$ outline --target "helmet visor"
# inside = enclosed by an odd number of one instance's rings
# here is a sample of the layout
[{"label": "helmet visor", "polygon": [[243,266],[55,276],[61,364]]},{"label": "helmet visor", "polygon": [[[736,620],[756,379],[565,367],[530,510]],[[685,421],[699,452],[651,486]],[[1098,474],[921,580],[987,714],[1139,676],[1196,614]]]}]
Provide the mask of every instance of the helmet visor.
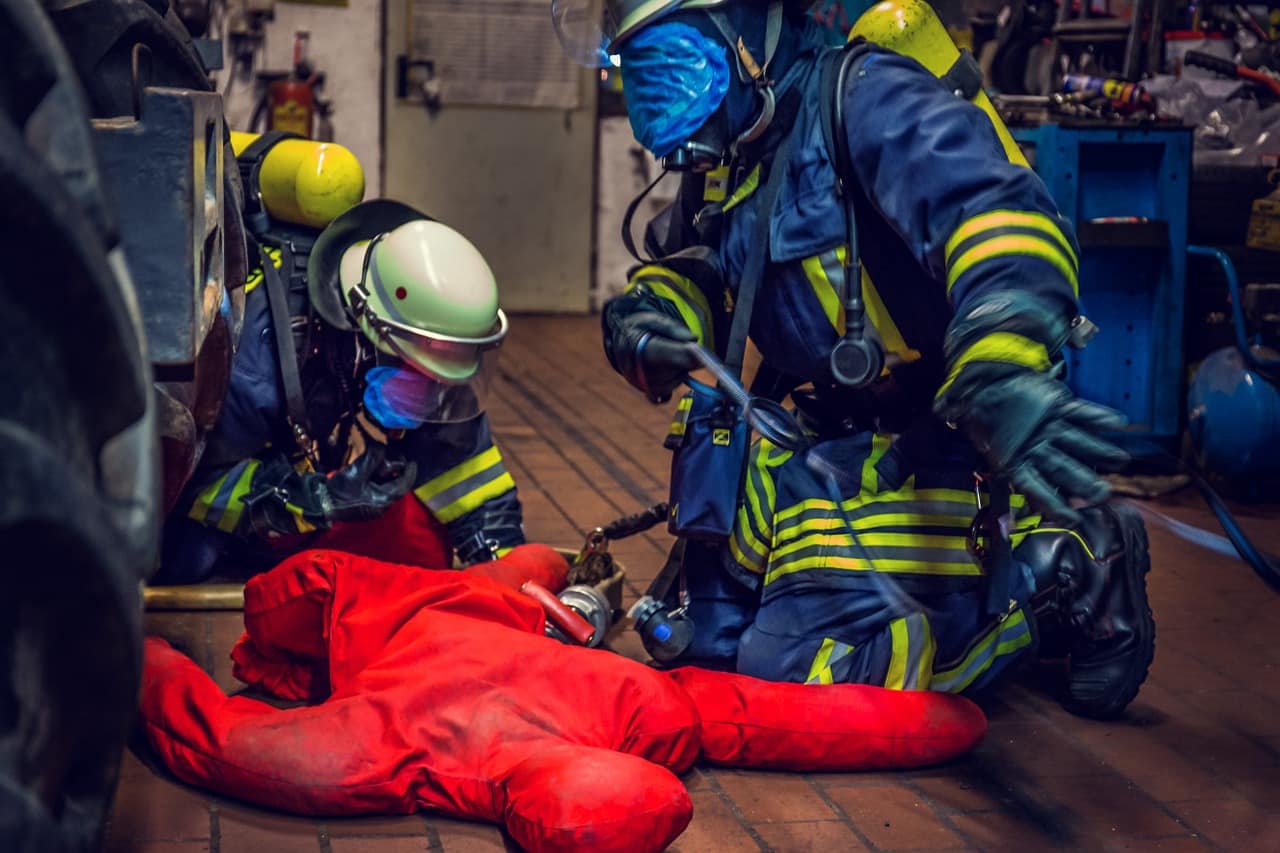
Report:
[{"label": "helmet visor", "polygon": [[378,333],[380,339],[411,367],[445,384],[463,384],[471,382],[482,366],[485,353],[498,347],[508,328],[506,315],[499,309],[497,323],[492,333],[481,338],[458,338],[418,329],[381,317],[371,323]]},{"label": "helmet visor", "polygon": [[601,68],[610,64],[608,47],[617,35],[617,26],[606,0],[551,0],[552,23],[564,51],[571,60],[586,67]]},{"label": "helmet visor", "polygon": [[722,0],[614,0],[552,0],[551,8],[553,25],[566,54],[578,64],[597,68],[616,63],[611,56],[617,53],[617,42],[633,33],[646,23],[676,8],[714,5]]}]

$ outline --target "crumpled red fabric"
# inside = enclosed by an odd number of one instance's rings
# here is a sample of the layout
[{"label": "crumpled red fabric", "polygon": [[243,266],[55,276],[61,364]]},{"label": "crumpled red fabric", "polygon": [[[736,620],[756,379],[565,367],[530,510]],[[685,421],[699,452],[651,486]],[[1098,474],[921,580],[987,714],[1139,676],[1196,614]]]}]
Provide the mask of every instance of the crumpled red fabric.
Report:
[{"label": "crumpled red fabric", "polygon": [[689,668],[667,674],[605,651],[567,646],[543,636],[544,614],[532,600],[489,575],[563,583],[564,559],[546,546],[528,545],[474,572],[433,571],[330,551],[304,551],[248,583],[245,592],[245,633],[233,651],[236,677],[277,697],[318,703],[284,710],[245,696],[226,696],[195,663],[158,638],[147,638],[140,714],[146,734],[163,762],[182,780],[235,797],[292,812],[315,815],[406,813],[424,809],[501,824],[527,850],[657,851],[672,843],[692,817],[691,799],[677,776],[699,756],[727,764],[798,769],[849,769],[911,766],[948,759],[969,749],[981,738],[986,722],[977,707],[957,696],[892,692],[870,687],[777,684]]}]

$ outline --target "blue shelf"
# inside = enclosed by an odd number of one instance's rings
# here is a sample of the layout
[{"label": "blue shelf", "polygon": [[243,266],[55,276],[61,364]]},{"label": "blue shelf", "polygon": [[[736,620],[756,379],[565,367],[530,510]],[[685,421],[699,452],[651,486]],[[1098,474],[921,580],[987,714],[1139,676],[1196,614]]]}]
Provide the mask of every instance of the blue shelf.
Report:
[{"label": "blue shelf", "polygon": [[1126,441],[1134,447],[1152,443],[1166,444],[1179,434],[1183,404],[1183,327],[1186,274],[1186,251],[1192,140],[1190,128],[1122,128],[1045,126],[1013,129],[1013,135],[1026,149],[1064,216],[1073,223],[1081,245],[1079,282],[1082,311],[1102,330],[1084,351],[1068,351],[1068,382],[1078,395],[1122,411],[1130,420]]}]

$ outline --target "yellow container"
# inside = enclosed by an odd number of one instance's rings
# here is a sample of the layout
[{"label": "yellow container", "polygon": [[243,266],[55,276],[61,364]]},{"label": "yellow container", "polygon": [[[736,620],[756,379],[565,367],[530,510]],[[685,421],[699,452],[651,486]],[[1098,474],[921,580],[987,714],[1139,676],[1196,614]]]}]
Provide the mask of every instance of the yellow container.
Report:
[{"label": "yellow container", "polygon": [[[914,59],[936,76],[942,77],[961,55],[959,50],[932,8],[922,0],[886,0],[867,10],[853,26],[849,37],[860,36],[873,43]],[[972,101],[987,114],[1010,161],[1025,166],[1029,165],[984,91],[980,91]]]},{"label": "yellow container", "polygon": [[[338,144],[302,139],[282,139],[269,149],[258,172],[258,186],[265,208],[271,216],[286,222],[321,228],[363,199],[365,186],[363,170],[358,160],[350,150]],[[231,131],[232,150],[238,156],[258,138],[259,134]]]}]

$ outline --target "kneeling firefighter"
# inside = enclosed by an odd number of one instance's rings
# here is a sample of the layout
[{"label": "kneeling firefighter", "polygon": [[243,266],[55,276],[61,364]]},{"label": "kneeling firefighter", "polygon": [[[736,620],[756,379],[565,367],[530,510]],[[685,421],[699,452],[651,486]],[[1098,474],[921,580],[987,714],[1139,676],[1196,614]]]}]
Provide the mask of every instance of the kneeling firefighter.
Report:
[{"label": "kneeling firefighter", "polygon": [[[602,27],[585,0],[553,0],[553,22],[570,55],[587,63],[618,56],[636,140],[684,176],[676,202],[647,228],[644,260],[603,313],[604,349],[613,368],[657,403],[689,381],[667,444],[674,448],[670,528],[685,537],[681,581],[651,651],[679,636],[672,622],[692,620],[691,643],[654,656],[712,661],[764,679],[818,683],[849,682],[956,692],[982,688],[1035,648],[1071,659],[1062,699],[1071,711],[1096,718],[1116,715],[1135,697],[1152,660],[1154,628],[1145,590],[1146,536],[1137,514],[1112,502],[1096,468],[1123,464],[1126,455],[1093,433],[1121,425],[1116,413],[1076,399],[1058,377],[1064,346],[1085,344],[1092,326],[1077,313],[1077,243],[1043,185],[970,96],[983,100],[972,60],[944,64],[941,80],[914,59],[858,39],[828,49],[799,4],[745,0],[606,0]],[[761,437],[748,449],[748,429],[719,391],[686,378],[706,347],[739,372],[748,333],[764,359],[752,391],[773,401],[792,395],[804,447]],[[942,29],[922,2],[884,2],[863,16],[854,34],[881,15],[894,30],[923,18]]]},{"label": "kneeling firefighter", "polygon": [[[260,247],[259,265],[247,279],[244,329],[224,407],[197,470],[166,526],[159,583],[197,582],[212,574],[225,557],[239,567],[264,568],[301,547],[328,547],[392,561],[438,568],[450,565],[450,547],[465,564],[491,560],[525,541],[516,487],[492,438],[482,406],[493,355],[508,329],[492,271],[477,249],[457,231],[406,205],[384,199],[356,204],[364,189],[361,175],[356,194],[325,217],[323,207],[342,193],[311,193],[322,202],[320,211],[252,192],[247,220]],[[280,175],[266,172],[280,146],[288,146],[280,160],[291,171],[300,161],[287,155],[317,144],[271,133],[249,144],[237,133],[241,167],[253,188],[278,189]]]}]

